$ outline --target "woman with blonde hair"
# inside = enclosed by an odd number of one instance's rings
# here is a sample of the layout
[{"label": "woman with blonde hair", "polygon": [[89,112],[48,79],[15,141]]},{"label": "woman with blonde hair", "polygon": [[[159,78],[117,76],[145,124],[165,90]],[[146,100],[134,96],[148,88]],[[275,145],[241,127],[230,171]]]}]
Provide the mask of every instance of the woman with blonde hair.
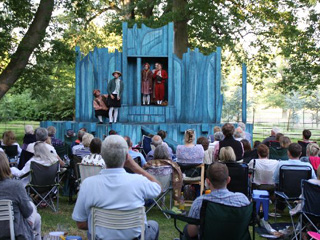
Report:
[{"label": "woman with blonde hair", "polygon": [[16,145],[17,147],[18,155],[20,156],[22,150],[16,140],[15,134],[11,131],[5,131],[3,134],[3,138],[1,144],[3,146],[11,146]]},{"label": "woman with blonde hair", "polygon": [[306,154],[307,156],[301,158],[300,160],[303,162],[309,162],[313,167],[315,171],[317,170],[320,165],[320,156],[319,158],[320,149],[319,145],[316,143],[310,143],[307,145]]},{"label": "woman with blonde hair", "polygon": [[219,156],[219,160],[222,162],[235,162],[236,160],[236,156],[232,147],[228,146],[226,147],[222,147],[220,150]]}]

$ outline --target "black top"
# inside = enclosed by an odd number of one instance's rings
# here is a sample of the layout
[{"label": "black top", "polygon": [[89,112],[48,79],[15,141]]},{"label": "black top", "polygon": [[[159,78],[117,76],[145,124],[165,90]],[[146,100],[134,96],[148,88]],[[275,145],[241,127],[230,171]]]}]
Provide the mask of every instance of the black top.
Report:
[{"label": "black top", "polygon": [[225,137],[224,140],[220,141],[219,144],[219,154],[222,147],[226,147],[228,146],[232,147],[235,153],[237,161],[242,159],[243,157],[243,147],[241,142],[236,140],[231,136],[229,137]]},{"label": "black top", "polygon": [[269,142],[272,141],[276,141],[276,137],[274,136],[271,136],[267,137],[267,138],[263,140],[262,144],[264,144],[268,146],[269,148],[270,144]]}]

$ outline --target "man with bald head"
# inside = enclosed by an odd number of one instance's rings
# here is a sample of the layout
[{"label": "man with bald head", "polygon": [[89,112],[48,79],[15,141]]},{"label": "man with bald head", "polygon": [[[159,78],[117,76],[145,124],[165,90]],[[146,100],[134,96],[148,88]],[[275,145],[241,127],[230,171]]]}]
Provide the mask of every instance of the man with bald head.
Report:
[{"label": "man with bald head", "polygon": [[[169,156],[170,154],[170,158],[172,161],[173,156],[173,152],[171,148],[165,143],[163,141],[161,137],[162,136],[156,135],[155,134],[152,138],[152,143],[151,143],[154,147],[154,149],[158,146],[162,145],[166,145],[168,150]],[[147,161],[155,159],[154,158],[154,150],[151,150],[147,155],[146,158]]]}]

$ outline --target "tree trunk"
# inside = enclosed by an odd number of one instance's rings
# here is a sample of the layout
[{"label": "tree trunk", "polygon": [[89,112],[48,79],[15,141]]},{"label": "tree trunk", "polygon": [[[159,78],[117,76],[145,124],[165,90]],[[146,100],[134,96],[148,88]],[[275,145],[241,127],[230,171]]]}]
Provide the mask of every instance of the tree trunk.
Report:
[{"label": "tree trunk", "polygon": [[33,51],[40,43],[44,37],[46,29],[50,21],[54,6],[54,0],[41,0],[38,8],[34,18],[27,32],[21,41],[16,51],[12,56],[10,62],[0,75],[0,99],[4,96],[7,91],[11,88],[18,79],[27,65],[29,58]]},{"label": "tree trunk", "polygon": [[132,0],[123,0],[122,3],[123,15],[125,20],[134,20],[135,18],[134,5],[134,1]]},{"label": "tree trunk", "polygon": [[187,8],[188,4],[186,0],[173,0],[173,4],[172,8],[175,15],[176,13],[176,21],[174,21],[174,29],[175,33],[174,42],[174,53],[175,53],[177,57],[182,58],[183,54],[183,53],[187,52],[188,44],[188,28],[187,24],[188,20],[188,13]]}]

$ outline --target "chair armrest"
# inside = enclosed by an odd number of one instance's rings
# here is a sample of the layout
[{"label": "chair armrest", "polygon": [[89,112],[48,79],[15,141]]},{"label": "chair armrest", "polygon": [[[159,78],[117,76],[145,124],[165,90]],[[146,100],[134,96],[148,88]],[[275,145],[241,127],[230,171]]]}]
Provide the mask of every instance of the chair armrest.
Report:
[{"label": "chair armrest", "polygon": [[31,171],[28,172],[19,177],[16,178],[21,179],[22,179],[30,175]]},{"label": "chair armrest", "polygon": [[169,215],[173,218],[187,223],[190,224],[196,225],[200,225],[200,219],[193,218],[180,214],[178,214],[170,210],[163,210],[163,212]]}]

